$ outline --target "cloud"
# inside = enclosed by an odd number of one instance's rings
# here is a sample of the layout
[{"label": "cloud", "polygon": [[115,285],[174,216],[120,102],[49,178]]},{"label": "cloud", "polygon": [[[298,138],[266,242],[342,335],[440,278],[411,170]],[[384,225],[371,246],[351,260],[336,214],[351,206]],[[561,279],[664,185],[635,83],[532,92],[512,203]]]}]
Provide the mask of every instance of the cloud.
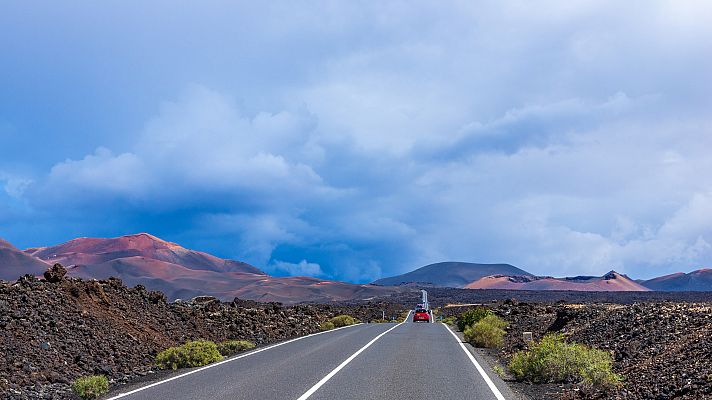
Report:
[{"label": "cloud", "polygon": [[270,266],[268,270],[269,272],[278,276],[286,275],[291,276],[303,276],[326,277],[319,264],[309,263],[305,260],[303,260],[298,263],[292,263],[275,260]]},{"label": "cloud", "polygon": [[[702,171],[712,171],[712,121],[708,71],[712,69],[712,8],[693,1],[645,4],[590,1],[576,2],[547,1],[540,4],[488,2],[443,6],[401,2],[307,6],[281,2],[268,5],[192,6],[173,12],[173,24],[164,24],[164,10],[158,4],[142,8],[144,18],[105,24],[101,41],[85,34],[68,38],[98,57],[73,57],[57,63],[43,48],[57,48],[24,33],[37,53],[28,65],[10,51],[0,80],[9,95],[2,97],[9,152],[0,165],[3,170],[23,171],[22,179],[2,177],[7,199],[27,205],[22,213],[4,214],[13,240],[33,246],[80,236],[148,231],[224,256],[235,257],[284,274],[312,272],[335,278],[364,282],[442,260],[508,262],[544,275],[601,274],[613,268],[640,278],[710,264],[712,179]],[[47,29],[77,26],[77,32],[92,33],[96,28],[64,9],[60,20],[48,8]],[[26,94],[5,77],[30,76],[48,93]],[[124,16],[124,5],[102,5],[95,11]],[[11,38],[28,29],[23,25],[1,24]],[[35,69],[53,60],[52,74]],[[27,118],[18,108],[36,110]],[[63,118],[55,117],[60,98]],[[26,228],[42,221],[42,230]]]}]

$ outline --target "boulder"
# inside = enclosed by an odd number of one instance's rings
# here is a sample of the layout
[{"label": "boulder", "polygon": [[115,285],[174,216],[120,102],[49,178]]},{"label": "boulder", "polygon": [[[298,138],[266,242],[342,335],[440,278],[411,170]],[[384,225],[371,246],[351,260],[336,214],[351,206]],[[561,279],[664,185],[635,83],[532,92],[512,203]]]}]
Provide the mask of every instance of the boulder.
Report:
[{"label": "boulder", "polygon": [[51,267],[47,269],[44,273],[44,277],[47,282],[53,283],[57,283],[62,281],[67,272],[67,271],[61,264],[57,263]]}]

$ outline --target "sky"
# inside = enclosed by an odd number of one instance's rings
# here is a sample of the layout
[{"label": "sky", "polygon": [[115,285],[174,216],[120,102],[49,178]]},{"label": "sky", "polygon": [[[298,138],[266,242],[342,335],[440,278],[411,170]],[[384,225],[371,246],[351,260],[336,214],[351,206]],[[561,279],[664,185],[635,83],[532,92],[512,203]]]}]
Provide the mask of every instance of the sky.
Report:
[{"label": "sky", "polygon": [[0,236],[21,248],[55,244],[77,237],[109,237],[144,232],[226,258],[241,259],[276,275],[306,275],[364,283],[439,261],[506,262],[543,276],[600,275],[613,269],[639,279],[712,265],[712,3],[707,1],[496,1],[448,2],[402,1],[235,2],[111,1],[4,2],[0,8]]}]

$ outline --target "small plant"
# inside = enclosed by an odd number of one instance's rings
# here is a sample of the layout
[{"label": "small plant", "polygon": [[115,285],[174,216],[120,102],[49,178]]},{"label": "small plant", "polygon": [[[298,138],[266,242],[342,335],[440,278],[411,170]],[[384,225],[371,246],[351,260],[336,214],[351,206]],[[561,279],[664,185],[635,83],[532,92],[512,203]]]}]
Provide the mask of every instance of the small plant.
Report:
[{"label": "small plant", "polygon": [[559,334],[548,334],[539,342],[533,345],[529,351],[522,351],[515,353],[509,365],[510,369],[516,378],[536,383],[578,382],[587,385],[606,387],[617,386],[623,379],[612,371],[612,358],[610,353],[598,349],[590,348],[581,344],[565,342],[563,335]]},{"label": "small plant", "polygon": [[211,341],[192,341],[176,347],[169,348],[159,353],[156,358],[156,362],[159,368],[164,369],[174,369],[192,367],[198,367],[222,360],[222,357],[216,344]]},{"label": "small plant", "polygon": [[320,324],[320,329],[321,331],[325,331],[333,329],[335,329],[335,325],[331,321],[327,321]]},{"label": "small plant", "polygon": [[354,317],[347,315],[340,315],[330,319],[330,321],[334,326],[336,328],[352,325],[356,323],[357,323],[357,321]]},{"label": "small plant", "polygon": [[73,392],[83,399],[95,399],[108,392],[109,383],[107,377],[102,375],[93,375],[89,376],[81,377],[74,381],[71,386]]},{"label": "small plant", "polygon": [[474,324],[465,328],[464,333],[465,340],[478,347],[493,348],[501,347],[503,343],[503,338],[506,332],[503,330],[508,326],[507,322],[492,314],[486,316]]},{"label": "small plant", "polygon": [[451,325],[455,323],[457,318],[454,316],[449,316],[442,319],[441,322],[445,324]]},{"label": "small plant", "polygon": [[503,368],[498,364],[497,364],[492,367],[493,370],[498,376],[503,377],[505,376],[505,372]]},{"label": "small plant", "polygon": [[255,344],[249,341],[243,340],[228,340],[222,342],[217,345],[217,349],[222,356],[230,356],[242,351],[248,350],[254,348]]},{"label": "small plant", "polygon": [[461,314],[457,320],[458,331],[464,331],[466,327],[470,326],[476,323],[485,317],[492,314],[491,311],[483,307],[477,307]]}]

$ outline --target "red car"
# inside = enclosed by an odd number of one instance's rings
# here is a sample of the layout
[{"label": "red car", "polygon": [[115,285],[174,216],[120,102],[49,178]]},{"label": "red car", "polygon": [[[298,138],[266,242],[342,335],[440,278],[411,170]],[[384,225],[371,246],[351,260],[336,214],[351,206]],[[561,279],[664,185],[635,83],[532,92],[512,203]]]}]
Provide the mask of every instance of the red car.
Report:
[{"label": "red car", "polygon": [[430,315],[428,311],[424,309],[416,309],[414,313],[413,320],[413,322],[430,322]]}]

